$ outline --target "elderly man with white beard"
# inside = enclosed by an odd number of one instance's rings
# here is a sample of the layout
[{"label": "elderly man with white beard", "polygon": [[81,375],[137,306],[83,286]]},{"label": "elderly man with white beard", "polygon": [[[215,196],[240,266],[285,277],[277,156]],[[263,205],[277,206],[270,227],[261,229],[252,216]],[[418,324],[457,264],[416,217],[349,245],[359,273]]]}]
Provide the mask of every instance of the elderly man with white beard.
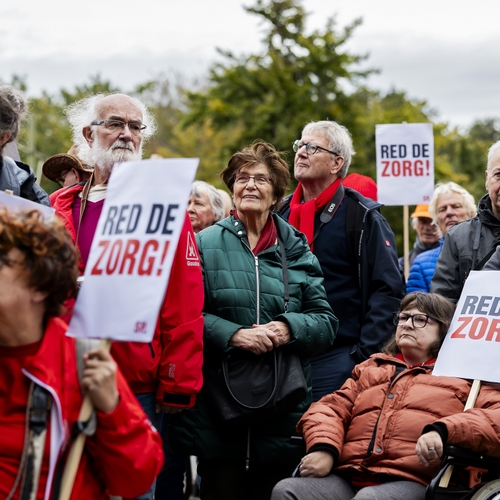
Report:
[{"label": "elderly man with white beard", "polygon": [[[201,268],[186,259],[189,242],[196,241],[187,212],[172,267],[169,283],[157,324],[153,340],[150,344],[127,342],[114,342],[111,352],[114,358],[152,423],[157,429],[161,429],[163,413],[174,413],[193,406],[202,384],[203,290]],[[66,110],[73,132],[74,143],[78,145],[78,156],[95,169],[90,179],[55,192],[50,197],[52,205],[70,233],[80,252],[80,269],[83,274],[106,194],[107,183],[115,163],[141,159],[143,142],[155,132],[154,119],[144,104],[139,100],[123,94],[91,96],[75,103]],[[144,499],[153,499],[154,485],[148,493],[137,498]],[[109,297],[109,307],[121,307]]]}]

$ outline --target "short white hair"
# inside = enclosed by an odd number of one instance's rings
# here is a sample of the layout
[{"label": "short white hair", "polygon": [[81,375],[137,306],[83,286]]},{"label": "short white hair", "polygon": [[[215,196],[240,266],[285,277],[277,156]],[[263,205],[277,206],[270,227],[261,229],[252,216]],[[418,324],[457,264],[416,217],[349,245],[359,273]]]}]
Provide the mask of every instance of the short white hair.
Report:
[{"label": "short white hair", "polygon": [[487,168],[488,170],[491,161],[493,157],[498,150],[500,150],[500,140],[499,140],[490,147],[488,151]]},{"label": "short white hair", "polygon": [[430,201],[428,210],[433,219],[433,224],[437,225],[437,207],[440,196],[447,194],[451,194],[455,193],[461,195],[463,203],[469,218],[474,217],[477,212],[476,205],[473,196],[464,188],[452,181],[444,183],[438,183],[435,187],[431,201]]},{"label": "short white hair", "polygon": [[[89,161],[90,157],[89,153],[90,148],[82,132],[84,128],[88,126],[99,118],[98,111],[98,104],[106,97],[120,93],[111,93],[109,94],[95,94],[75,102],[68,106],[64,110],[70,124],[73,136],[73,143],[77,145],[80,158],[85,161]],[[143,116],[143,122],[146,127],[142,134],[143,143],[147,142],[154,134],[157,128],[154,116],[144,103],[135,97],[128,96],[138,107],[141,111]]]},{"label": "short white hair", "polygon": [[345,178],[353,156],[356,154],[353,145],[352,137],[347,128],[334,121],[324,120],[323,121],[311,122],[304,127],[302,134],[308,134],[312,132],[319,132],[325,135],[329,142],[328,149],[335,152],[344,158],[344,163],[339,172],[339,177]]},{"label": "short white hair", "polygon": [[223,219],[225,215],[225,208],[224,201],[221,195],[216,188],[209,184],[203,181],[194,181],[191,188],[191,195],[196,198],[200,198],[203,193],[207,194],[211,207],[214,218],[214,223],[219,221]]}]

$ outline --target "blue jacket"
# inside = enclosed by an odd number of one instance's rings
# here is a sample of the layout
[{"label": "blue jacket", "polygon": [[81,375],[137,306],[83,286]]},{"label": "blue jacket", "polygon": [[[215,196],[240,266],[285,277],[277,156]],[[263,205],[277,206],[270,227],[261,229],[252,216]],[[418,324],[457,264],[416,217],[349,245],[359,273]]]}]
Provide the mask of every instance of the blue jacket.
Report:
[{"label": "blue jacket", "polygon": [[417,291],[428,292],[430,291],[430,284],[436,268],[437,259],[441,253],[444,241],[444,238],[441,238],[439,247],[422,253],[416,257],[411,267],[406,287],[406,292],[408,293]]}]

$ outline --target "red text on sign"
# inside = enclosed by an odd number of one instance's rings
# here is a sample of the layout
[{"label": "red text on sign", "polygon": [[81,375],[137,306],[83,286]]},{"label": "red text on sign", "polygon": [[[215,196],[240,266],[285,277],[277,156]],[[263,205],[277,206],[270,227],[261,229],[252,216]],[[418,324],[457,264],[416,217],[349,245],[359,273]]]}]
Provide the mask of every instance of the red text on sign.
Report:
[{"label": "red text on sign", "polygon": [[416,160],[394,160],[390,161],[386,160],[381,161],[383,168],[382,173],[382,177],[413,177],[430,176],[430,165],[429,160],[422,160],[418,159]]},{"label": "red text on sign", "polygon": [[117,239],[115,240],[101,240],[98,245],[99,255],[91,271],[91,275],[124,275],[137,275],[141,276],[145,275],[150,276],[156,271],[156,275],[161,275],[163,269],[163,265],[169,246],[170,241],[165,241],[161,243],[153,239],[142,242],[136,239],[125,240]]},{"label": "red text on sign", "polygon": [[468,337],[473,340],[479,340],[500,342],[500,319],[483,316],[474,318],[470,316],[462,316],[458,318],[459,326],[451,335],[450,338],[455,339],[463,339]]}]

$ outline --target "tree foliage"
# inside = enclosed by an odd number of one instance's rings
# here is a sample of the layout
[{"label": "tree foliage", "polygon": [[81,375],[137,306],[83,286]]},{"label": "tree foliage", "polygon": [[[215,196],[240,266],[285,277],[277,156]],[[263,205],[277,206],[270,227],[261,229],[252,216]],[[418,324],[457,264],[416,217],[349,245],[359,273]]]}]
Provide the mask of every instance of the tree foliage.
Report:
[{"label": "tree foliage", "polygon": [[328,20],[325,31],[305,34],[306,14],[297,0],[278,0],[266,3],[262,0],[258,0],[256,7],[246,7],[247,11],[261,17],[267,25],[263,50],[259,55],[239,56],[229,51],[218,50],[226,61],[215,64],[210,71],[208,85],[203,90],[187,93],[189,111],[185,119],[186,124],[209,122],[216,130],[235,129],[239,131],[230,147],[234,150],[259,138],[275,144],[279,149],[288,149],[307,121],[325,118],[335,119],[349,125],[353,116],[353,100],[347,88],[355,88],[372,70],[360,71],[353,68],[365,57],[347,53],[343,47],[360,21],[356,20],[341,31],[336,30],[334,17]]},{"label": "tree foliage", "polygon": [[[478,120],[466,131],[441,122],[425,100],[411,98],[399,89],[382,92],[369,88],[366,78],[376,70],[361,68],[368,56],[349,53],[345,45],[354,34],[360,18],[343,28],[338,28],[334,16],[327,20],[324,29],[306,32],[307,17],[300,0],[257,0],[253,6],[245,8],[249,14],[259,16],[263,27],[262,49],[258,53],[242,55],[221,49],[222,61],[214,63],[204,83],[187,82],[180,76],[168,78],[162,74],[131,89],[121,89],[98,75],[90,77],[89,81],[70,90],[64,89],[53,95],[46,93],[30,100],[30,117],[22,130],[19,147],[22,158],[37,170],[48,156],[68,151],[71,144],[71,133],[63,109],[72,102],[92,94],[124,91],[142,99],[152,110],[158,122],[158,133],[145,147],[145,157],[155,154],[165,157],[197,157],[201,159],[197,177],[222,188],[218,173],[223,169],[232,153],[258,138],[273,143],[279,150],[289,150],[307,122],[328,119],[337,121],[347,127],[352,135],[356,152],[350,170],[375,177],[375,125],[386,123],[433,123],[435,146],[435,167],[436,181],[452,180],[466,187],[477,200],[485,192],[484,183],[487,150],[492,143],[500,139],[500,120],[496,118]],[[402,207],[386,207],[383,211],[394,231],[402,253]],[[26,92],[25,77],[13,76],[11,84]],[[56,188],[45,179],[42,184],[49,192]]]}]

